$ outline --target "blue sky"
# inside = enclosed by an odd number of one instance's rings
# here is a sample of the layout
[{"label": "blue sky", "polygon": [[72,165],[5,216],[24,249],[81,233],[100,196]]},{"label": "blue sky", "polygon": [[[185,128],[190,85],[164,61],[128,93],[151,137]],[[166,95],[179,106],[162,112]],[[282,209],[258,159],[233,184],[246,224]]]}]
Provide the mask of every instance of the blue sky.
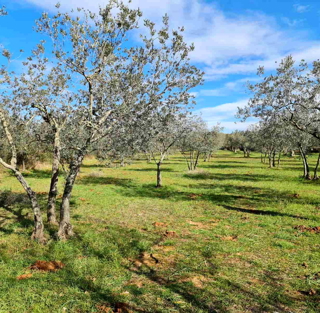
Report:
[{"label": "blue sky", "polygon": [[[273,0],[223,0],[219,1],[203,0],[133,0],[131,5],[141,8],[145,16],[155,21],[160,21],[163,14],[168,12],[172,26],[185,26],[185,37],[187,41],[195,43],[196,49],[192,56],[192,61],[206,72],[206,83],[194,90],[198,104],[196,110],[211,126],[220,123],[228,133],[236,129],[245,129],[252,121],[235,124],[234,115],[238,106],[244,106],[247,102],[249,95],[246,91],[245,85],[246,81],[257,81],[256,70],[259,65],[264,65],[270,73],[277,67],[275,62],[287,55],[292,54],[296,60],[304,59],[310,62],[320,58],[320,2],[315,0],[311,1]],[[0,6],[5,5],[10,14],[0,20],[0,43],[6,48],[13,52],[16,59],[12,66],[17,68],[24,57],[19,54],[19,49],[25,49],[25,56],[38,42],[41,38],[32,29],[35,21],[40,15],[43,10],[52,11],[57,0],[0,0]],[[60,0],[62,8],[69,9],[73,7],[83,6],[95,11],[107,1],[101,0]]]}]

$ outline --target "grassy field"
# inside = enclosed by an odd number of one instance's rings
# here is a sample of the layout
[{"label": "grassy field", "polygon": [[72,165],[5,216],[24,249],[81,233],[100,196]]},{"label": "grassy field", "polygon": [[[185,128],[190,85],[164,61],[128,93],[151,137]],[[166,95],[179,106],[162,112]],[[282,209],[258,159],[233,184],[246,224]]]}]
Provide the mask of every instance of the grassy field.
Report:
[{"label": "grassy field", "polygon": [[[155,165],[139,160],[124,168],[104,168],[91,159],[87,160],[82,168],[72,199],[72,216],[77,236],[66,242],[49,241],[45,247],[29,240],[32,229],[32,217],[27,200],[15,179],[2,171],[0,176],[0,312],[225,312],[320,312],[320,233],[310,228],[320,226],[320,182],[304,181],[299,178],[302,172],[301,160],[286,158],[280,168],[270,169],[260,162],[258,155],[246,160],[239,154],[221,151],[208,163],[201,163],[196,173],[187,172],[185,163],[180,156],[170,157],[163,166],[163,189],[154,188],[156,176]],[[44,208],[50,173],[44,169],[27,173],[28,179],[33,188],[39,192]],[[29,267],[37,260],[60,261],[66,264],[64,268],[55,272],[32,271]],[[33,273],[29,279],[17,280],[18,276]],[[47,228],[47,233],[54,234],[55,228]]]}]

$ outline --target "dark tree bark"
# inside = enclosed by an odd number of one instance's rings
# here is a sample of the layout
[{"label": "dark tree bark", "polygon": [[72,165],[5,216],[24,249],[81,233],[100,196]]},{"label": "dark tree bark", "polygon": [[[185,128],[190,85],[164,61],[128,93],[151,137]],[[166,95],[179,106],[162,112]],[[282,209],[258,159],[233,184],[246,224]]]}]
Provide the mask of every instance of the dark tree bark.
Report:
[{"label": "dark tree bark", "polygon": [[193,170],[196,170],[198,163],[200,155],[200,153],[201,152],[197,151],[196,158],[194,164]]},{"label": "dark tree bark", "polygon": [[58,192],[58,188],[57,188],[59,176],[59,168],[61,156],[60,130],[56,130],[55,134],[54,145],[54,149],[52,167],[52,173],[49,192],[48,198],[47,213],[47,217],[48,223],[56,225],[57,224],[56,211],[56,199]]},{"label": "dark tree bark", "polygon": [[158,188],[162,187],[162,183],[161,170],[161,162],[158,162],[157,165],[157,183],[156,187]]},{"label": "dark tree bark", "polygon": [[269,168],[273,168],[275,166],[275,162],[274,158],[275,156],[275,151],[271,150],[270,151],[268,155],[269,163]]},{"label": "dark tree bark", "polygon": [[14,174],[21,184],[25,190],[30,200],[32,206],[34,217],[34,229],[31,238],[38,241],[41,243],[47,242],[44,236],[44,226],[41,213],[41,210],[37,200],[36,194],[30,187],[26,181],[21,173],[17,170],[11,170],[15,173]]},{"label": "dark tree bark", "polygon": [[274,151],[272,157],[272,167],[275,167],[276,165],[276,160],[275,162],[276,155],[276,151]]},{"label": "dark tree bark", "polygon": [[84,158],[85,153],[84,155],[83,151],[79,151],[77,155],[70,165],[69,173],[66,179],[62,201],[60,209],[60,221],[58,235],[58,239],[62,240],[66,239],[73,235],[73,229],[70,218],[71,214],[70,213],[70,199],[75,181],[80,169],[80,167]]},{"label": "dark tree bark", "polygon": [[314,168],[314,173],[313,180],[317,180],[319,179],[318,174],[317,174],[320,162],[320,153],[319,153],[315,169]]},{"label": "dark tree bark", "polygon": [[301,145],[299,145],[299,148],[301,156],[303,163],[304,169],[304,173],[303,177],[308,180],[310,180],[311,179],[309,166],[308,161],[306,155],[306,154],[303,149]]},{"label": "dark tree bark", "polygon": [[279,152],[278,156],[278,160],[277,163],[279,164],[277,164],[279,168],[281,160],[281,152]]}]

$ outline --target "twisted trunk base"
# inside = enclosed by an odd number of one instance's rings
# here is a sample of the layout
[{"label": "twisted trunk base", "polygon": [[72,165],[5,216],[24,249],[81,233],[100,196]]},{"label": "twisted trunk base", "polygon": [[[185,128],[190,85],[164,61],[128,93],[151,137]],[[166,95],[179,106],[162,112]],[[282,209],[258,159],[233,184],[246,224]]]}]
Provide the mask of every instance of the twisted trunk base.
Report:
[{"label": "twisted trunk base", "polygon": [[84,152],[80,152],[70,165],[70,169],[69,173],[67,177],[61,204],[60,211],[60,220],[59,229],[57,235],[60,240],[65,240],[74,235],[73,228],[71,222],[70,215],[71,217],[70,210],[70,200],[74,184],[84,157]]}]

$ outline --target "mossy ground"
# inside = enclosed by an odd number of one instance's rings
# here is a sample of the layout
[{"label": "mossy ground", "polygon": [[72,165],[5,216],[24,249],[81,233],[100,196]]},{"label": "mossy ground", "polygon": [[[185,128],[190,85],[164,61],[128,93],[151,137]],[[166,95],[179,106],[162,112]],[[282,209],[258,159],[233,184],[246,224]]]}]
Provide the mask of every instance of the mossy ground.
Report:
[{"label": "mossy ground", "polygon": [[[171,156],[163,166],[163,188],[154,188],[156,178],[155,165],[141,160],[122,168],[104,168],[92,159],[86,160],[76,184],[72,199],[72,216],[76,237],[62,243],[52,239],[44,246],[31,241],[32,221],[28,202],[15,178],[4,171],[0,173],[0,187],[2,191],[0,205],[0,312],[109,312],[160,312],[320,312],[320,234],[294,229],[299,225],[310,227],[320,226],[320,181],[305,181],[299,178],[302,170],[301,161],[291,158],[284,159],[280,168],[270,169],[261,163],[258,155],[245,159],[242,155],[220,150],[209,163],[201,163],[197,172],[186,172],[186,164],[181,156]],[[50,173],[46,168],[25,173],[31,185],[38,193],[44,208]],[[29,266],[37,260],[60,260],[67,266],[58,271],[45,273],[35,272],[29,279],[17,280],[18,275],[30,273]],[[46,227],[47,236],[55,234],[55,227]],[[313,165],[316,160],[315,156],[310,158]]]}]

